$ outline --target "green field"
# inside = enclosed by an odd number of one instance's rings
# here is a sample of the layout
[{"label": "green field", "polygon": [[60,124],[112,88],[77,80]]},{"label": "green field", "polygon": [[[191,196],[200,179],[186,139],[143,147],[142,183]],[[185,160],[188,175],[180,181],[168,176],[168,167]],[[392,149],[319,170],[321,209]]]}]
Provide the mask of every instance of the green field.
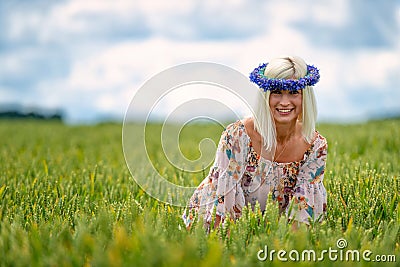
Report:
[{"label": "green field", "polygon": [[[133,176],[151,180],[153,170],[143,167],[144,162],[150,160],[158,171],[170,181],[183,185],[196,185],[201,181],[209,166],[201,172],[191,173],[176,169],[167,162],[158,139],[160,126],[152,125],[147,128],[146,142],[149,155],[136,154],[132,177],[125,163],[121,142],[122,125],[108,124],[80,126],[70,126],[55,122],[21,121],[0,121],[0,266],[282,266],[307,266],[311,265],[338,266],[400,266],[400,120],[370,121],[364,124],[340,125],[323,124],[318,126],[319,131],[327,138],[329,145],[328,160],[324,183],[328,193],[328,212],[324,222],[292,231],[283,218],[279,220],[275,203],[268,203],[268,211],[263,217],[257,209],[254,213],[246,209],[241,219],[207,235],[199,223],[188,232],[180,219],[184,208],[163,204],[148,196],[135,182]],[[212,125],[193,125],[185,128],[179,140],[180,147],[185,156],[194,159],[199,156],[198,142],[207,136],[218,142],[222,128]],[[301,254],[311,249],[316,251],[317,261],[302,260],[292,261],[289,256],[296,259],[295,249]],[[269,254],[274,249],[273,259],[259,260],[256,255],[267,246]],[[346,262],[346,252],[359,251],[360,261],[350,257]],[[347,240],[347,246],[341,250],[336,246],[340,238]],[[289,260],[285,263],[277,258],[279,249],[288,252],[281,257]],[[362,256],[368,249],[370,262],[365,261]],[[338,250],[335,255],[322,252],[331,250]],[[379,259],[393,262],[378,263]],[[137,124],[137,131],[144,128]],[[323,262],[317,260],[324,255]],[[144,140],[137,139],[138,144]]]}]

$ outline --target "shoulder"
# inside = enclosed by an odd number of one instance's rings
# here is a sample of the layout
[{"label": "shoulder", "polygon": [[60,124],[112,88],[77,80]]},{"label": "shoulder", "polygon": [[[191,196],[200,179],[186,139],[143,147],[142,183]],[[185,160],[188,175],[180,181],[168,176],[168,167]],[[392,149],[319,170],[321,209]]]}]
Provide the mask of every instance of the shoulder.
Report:
[{"label": "shoulder", "polygon": [[252,117],[248,117],[241,120],[241,121],[243,125],[246,129],[247,130],[255,129],[254,128],[254,118]]},{"label": "shoulder", "polygon": [[312,150],[316,158],[325,158],[327,155],[328,144],[326,138],[323,136],[317,131],[315,132],[315,136],[312,147],[313,148]]},{"label": "shoulder", "polygon": [[227,125],[224,131],[225,136],[226,135],[229,135],[233,137],[243,137],[245,134],[245,127],[242,121],[240,120],[238,120],[234,122]]},{"label": "shoulder", "polygon": [[326,149],[328,145],[326,138],[323,136],[317,131],[315,131],[315,137],[313,143],[315,147],[320,148],[324,148]]},{"label": "shoulder", "polygon": [[244,147],[248,145],[249,141],[249,138],[245,130],[245,126],[241,120],[238,120],[234,122],[227,125],[221,136],[222,142],[223,143],[228,146],[232,146],[239,145],[240,147]]}]

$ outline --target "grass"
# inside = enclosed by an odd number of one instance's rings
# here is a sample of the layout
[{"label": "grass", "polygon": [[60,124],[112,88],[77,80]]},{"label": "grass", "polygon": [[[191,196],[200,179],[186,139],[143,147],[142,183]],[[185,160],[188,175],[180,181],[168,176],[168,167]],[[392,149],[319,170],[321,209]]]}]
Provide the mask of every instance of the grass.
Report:
[{"label": "grass", "polygon": [[[185,127],[177,140],[165,139],[172,144],[167,151],[168,159],[159,140],[160,125],[148,125],[145,140],[149,153],[148,157],[133,149],[130,156],[134,162],[131,175],[125,163],[121,142],[121,124],[104,124],[88,126],[69,126],[54,122],[20,121],[0,121],[0,215],[0,266],[249,266],[282,265],[275,252],[273,260],[260,261],[256,255],[267,246],[268,250],[285,250],[288,261],[284,265],[321,265],[319,261],[303,261],[295,262],[289,259],[289,252],[295,249],[299,251],[314,249],[319,257],[322,250],[335,249],[344,253],[348,250],[371,251],[370,258],[374,260],[376,255],[385,256],[387,261],[393,254],[397,262],[386,262],[383,266],[397,266],[400,259],[400,182],[399,178],[400,170],[400,120],[389,120],[348,125],[319,125],[319,131],[327,138],[329,145],[327,168],[324,183],[328,193],[328,211],[325,221],[308,228],[302,226],[294,233],[283,218],[279,220],[274,202],[268,202],[270,212],[263,215],[258,211],[245,210],[241,219],[207,235],[199,223],[187,232],[181,220],[182,208],[162,203],[149,196],[135,183],[135,179],[151,180],[153,169],[145,166],[150,161],[158,172],[174,183],[193,186],[197,185],[208,171],[210,156],[202,161],[194,161],[203,154],[211,155],[215,147],[206,141],[198,148],[199,141],[207,136],[217,143],[222,128],[215,125],[193,125]],[[379,262],[332,260],[325,254],[323,266],[374,266]],[[177,142],[187,160],[179,170],[168,162],[183,163],[177,148],[172,148]],[[336,241],[342,237],[348,242],[344,250],[337,249]],[[131,129],[141,137],[143,128],[138,124]],[[143,139],[136,138],[133,145],[140,145]],[[197,170],[192,172],[186,171],[192,168]]]}]

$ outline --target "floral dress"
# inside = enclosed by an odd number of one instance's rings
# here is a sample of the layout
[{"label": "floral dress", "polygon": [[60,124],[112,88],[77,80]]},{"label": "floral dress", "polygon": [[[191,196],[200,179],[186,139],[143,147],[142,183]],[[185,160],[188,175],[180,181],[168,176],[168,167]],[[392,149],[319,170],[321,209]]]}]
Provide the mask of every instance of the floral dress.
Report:
[{"label": "floral dress", "polygon": [[288,218],[309,224],[310,220],[315,221],[321,221],[326,208],[326,192],[323,183],[327,152],[327,140],[317,132],[314,140],[309,148],[304,154],[302,160],[294,162],[284,163],[275,162],[259,157],[253,148],[250,138],[247,134],[243,123],[239,120],[226,127],[219,142],[214,163],[208,175],[200,184],[190,199],[188,207],[183,216],[186,226],[190,226],[193,222],[196,213],[204,218],[205,227],[210,225],[214,211],[223,220],[228,212],[230,217],[236,219],[240,217],[244,206],[250,203],[253,208],[257,201],[264,213],[269,192],[274,200],[278,203],[280,212],[285,212]]}]

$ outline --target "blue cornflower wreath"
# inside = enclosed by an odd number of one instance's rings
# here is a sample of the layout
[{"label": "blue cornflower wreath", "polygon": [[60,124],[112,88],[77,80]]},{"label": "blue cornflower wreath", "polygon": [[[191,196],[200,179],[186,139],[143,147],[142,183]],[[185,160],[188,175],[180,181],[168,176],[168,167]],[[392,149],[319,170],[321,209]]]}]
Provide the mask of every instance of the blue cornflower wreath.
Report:
[{"label": "blue cornflower wreath", "polygon": [[269,63],[265,63],[256,68],[251,72],[250,76],[250,80],[259,86],[264,92],[270,90],[270,91],[275,90],[287,90],[294,91],[303,89],[307,86],[313,86],[319,81],[320,77],[319,70],[315,67],[311,65],[307,65],[307,73],[304,77],[297,79],[287,79],[269,78],[263,75],[266,67]]}]

